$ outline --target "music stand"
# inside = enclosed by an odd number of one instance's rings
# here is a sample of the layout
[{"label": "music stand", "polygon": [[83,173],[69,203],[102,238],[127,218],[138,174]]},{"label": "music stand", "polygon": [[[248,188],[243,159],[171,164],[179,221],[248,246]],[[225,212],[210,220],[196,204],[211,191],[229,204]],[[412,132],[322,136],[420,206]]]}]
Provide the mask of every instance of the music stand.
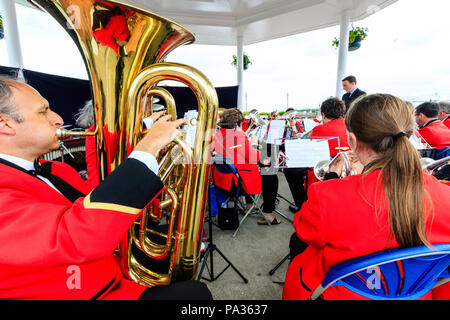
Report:
[{"label": "music stand", "polygon": [[[207,239],[208,243],[207,247],[204,252],[201,258],[203,261],[198,275],[197,280],[203,279],[211,282],[216,280],[231,266],[235,272],[241,277],[245,284],[249,282],[239,271],[216,246],[213,241],[212,224],[213,226],[211,211],[210,197],[208,195],[208,215],[206,218],[208,225],[209,230],[208,231],[209,234]],[[214,274],[214,269],[213,256],[215,250],[228,264],[216,277]],[[210,277],[209,279],[202,276],[203,272],[209,258],[210,264],[210,268],[208,268],[209,273]]]}]

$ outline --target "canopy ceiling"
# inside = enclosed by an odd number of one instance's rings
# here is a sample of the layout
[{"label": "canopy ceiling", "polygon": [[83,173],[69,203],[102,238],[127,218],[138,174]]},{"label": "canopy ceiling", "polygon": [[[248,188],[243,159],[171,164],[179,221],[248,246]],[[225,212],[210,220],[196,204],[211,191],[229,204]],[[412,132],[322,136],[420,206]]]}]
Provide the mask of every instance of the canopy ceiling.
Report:
[{"label": "canopy ceiling", "polygon": [[[398,0],[118,0],[152,12],[172,20],[184,26],[195,34],[197,44],[223,45],[237,45],[237,36],[242,36],[243,46],[255,43],[337,25],[339,25],[342,12],[346,9],[350,10],[351,21],[358,21],[392,4]],[[15,0],[19,3],[26,4],[26,0]]]},{"label": "canopy ceiling", "polygon": [[196,35],[196,44],[227,45],[237,45],[237,35],[243,36],[243,44],[246,45],[332,26],[339,25],[342,11],[346,9],[351,9],[351,20],[355,21],[363,19],[397,1],[398,0],[121,0],[168,18],[184,26]]}]

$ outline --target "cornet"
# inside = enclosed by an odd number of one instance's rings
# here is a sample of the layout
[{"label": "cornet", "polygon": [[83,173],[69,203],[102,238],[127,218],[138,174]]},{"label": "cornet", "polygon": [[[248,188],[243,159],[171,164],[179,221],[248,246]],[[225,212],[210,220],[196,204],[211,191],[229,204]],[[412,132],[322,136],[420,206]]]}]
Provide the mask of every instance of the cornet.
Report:
[{"label": "cornet", "polygon": [[356,174],[356,171],[352,169],[351,162],[349,156],[349,154],[345,152],[339,152],[333,159],[329,160],[322,160],[317,163],[314,168],[314,173],[317,179],[322,181],[324,178],[326,174],[330,172],[330,169],[337,160],[341,157],[343,158],[344,162],[343,168],[340,177],[345,177],[350,176]]}]

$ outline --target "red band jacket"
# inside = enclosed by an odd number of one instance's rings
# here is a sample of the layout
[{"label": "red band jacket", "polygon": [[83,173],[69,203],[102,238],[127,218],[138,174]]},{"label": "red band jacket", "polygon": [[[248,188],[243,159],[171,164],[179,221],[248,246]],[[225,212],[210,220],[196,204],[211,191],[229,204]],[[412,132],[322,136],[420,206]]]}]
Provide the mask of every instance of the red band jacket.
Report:
[{"label": "red band jacket", "polygon": [[[257,194],[261,192],[261,178],[258,165],[258,162],[260,158],[260,152],[251,146],[246,134],[242,130],[226,129],[221,129],[216,134],[214,145],[214,150],[218,153],[227,158],[236,168],[242,179],[243,189],[249,194]],[[215,185],[225,190],[230,190],[232,182],[237,186],[237,177],[232,174],[223,174],[214,168],[213,171]]]},{"label": "red band jacket", "polygon": [[445,126],[442,122],[437,119],[431,122],[418,130],[420,134],[430,146],[439,150],[450,146],[450,129]]},{"label": "red band jacket", "polygon": [[447,118],[442,121],[442,122],[446,127],[450,129],[450,116],[447,117]]},{"label": "red band jacket", "polygon": [[[357,175],[341,179],[330,180],[316,183],[310,186],[308,193],[308,200],[294,218],[294,226],[298,237],[309,245],[307,249],[293,259],[287,271],[283,293],[283,299],[309,299],[312,293],[320,284],[328,270],[342,261],[399,246],[395,240],[389,241],[390,235],[387,202],[380,181],[377,182],[381,170],[377,170],[365,176]],[[434,207],[434,213],[426,216],[426,232],[430,244],[450,243],[450,187],[442,183],[428,174],[424,174],[424,187],[430,197]],[[362,299],[363,297],[354,293],[342,286],[329,287],[323,294],[323,298],[332,300],[351,299]],[[450,285],[443,285],[433,292],[434,298],[449,297]],[[432,298],[429,293],[427,298]]]},{"label": "red band jacket", "polygon": [[331,139],[328,141],[330,152],[330,157],[336,156],[339,151],[335,148],[339,147],[349,147],[347,139],[347,133],[345,125],[345,122],[343,118],[339,118],[317,126],[314,128],[310,135],[312,137],[339,137],[339,144],[337,139]]},{"label": "red band jacket", "polygon": [[143,209],[161,190],[163,186],[159,178],[140,161],[133,159],[127,159],[96,188],[91,190],[74,169],[64,163],[52,162],[51,172],[64,180],[80,192],[88,195],[72,202],[41,180],[27,173],[2,163],[0,169],[0,299],[99,299],[104,298],[127,299],[137,299],[145,288],[130,281],[124,280],[114,252],[124,235]]}]

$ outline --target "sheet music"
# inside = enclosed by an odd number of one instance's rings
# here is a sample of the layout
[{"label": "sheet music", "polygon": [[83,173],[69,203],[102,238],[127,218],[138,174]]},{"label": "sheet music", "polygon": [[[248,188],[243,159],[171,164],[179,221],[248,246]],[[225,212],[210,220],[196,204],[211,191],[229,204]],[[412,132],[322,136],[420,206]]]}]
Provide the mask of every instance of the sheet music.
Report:
[{"label": "sheet music", "polygon": [[286,124],[285,120],[272,120],[270,124],[270,126],[267,139],[267,143],[280,145],[282,141],[283,135],[285,130],[285,126]]},{"label": "sheet music", "polygon": [[319,161],[324,160],[330,159],[330,156],[328,140],[318,140],[298,139],[296,140],[286,140],[285,143],[286,157],[287,155],[286,166],[289,168],[303,168],[307,167],[310,168],[315,166]]},{"label": "sheet music", "polygon": [[409,140],[417,150],[425,149],[424,148],[424,147],[419,138],[414,134],[409,138]]},{"label": "sheet music", "polygon": [[308,132],[312,130],[318,125],[320,124],[314,121],[315,120],[308,119],[304,119],[303,122],[305,128],[305,132]]},{"label": "sheet music", "polygon": [[196,126],[196,120],[198,117],[198,111],[196,110],[190,110],[185,113],[184,118],[188,120],[188,124],[183,127],[186,133],[185,140],[192,148],[194,147],[196,131],[197,127]]}]

